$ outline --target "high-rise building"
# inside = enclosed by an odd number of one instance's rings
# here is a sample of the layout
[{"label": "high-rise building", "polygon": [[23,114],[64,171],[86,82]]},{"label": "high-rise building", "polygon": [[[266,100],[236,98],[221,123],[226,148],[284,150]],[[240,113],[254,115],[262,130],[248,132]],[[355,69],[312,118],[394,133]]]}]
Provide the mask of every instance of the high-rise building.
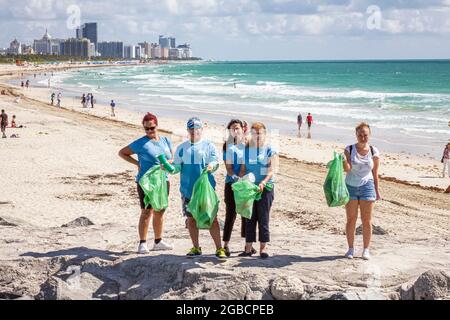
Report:
[{"label": "high-rise building", "polygon": [[169,51],[169,59],[182,59],[181,53],[183,52],[177,48],[170,48]]},{"label": "high-rise building", "polygon": [[146,58],[151,57],[151,50],[152,44],[145,41],[145,42],[138,43],[138,47],[139,45],[142,49],[141,52],[141,58]]},{"label": "high-rise building", "polygon": [[166,37],[162,35],[160,35],[159,38],[159,44],[161,47],[162,48],[176,48],[176,39],[172,37]]},{"label": "high-rise building", "polygon": [[129,46],[124,46],[124,58],[129,59],[134,59],[136,58],[135,51],[135,46],[131,46],[133,45]]},{"label": "high-rise building", "polygon": [[51,36],[49,34],[47,28],[44,35],[41,39],[38,40],[34,40],[33,46],[36,53],[37,54],[44,55],[48,55],[52,54],[51,40]]},{"label": "high-rise building", "polygon": [[157,44],[155,43],[151,45],[151,51],[150,55],[151,59],[160,59],[162,57],[161,54],[161,47]]},{"label": "high-rise building", "polygon": [[6,51],[7,54],[17,55],[22,54],[22,47],[20,42],[15,38],[10,44],[10,46]]},{"label": "high-rise building", "polygon": [[34,51],[32,46],[30,45],[22,44],[21,46],[21,50],[23,55],[30,55],[34,54]]},{"label": "high-rise building", "polygon": [[189,44],[183,44],[185,45],[180,45],[176,48],[178,48],[180,52],[180,55],[181,59],[188,59],[192,58],[192,51]]},{"label": "high-rise building", "polygon": [[89,39],[83,38],[82,39],[70,38],[61,43],[61,49],[60,47],[61,55],[74,57],[78,57],[89,58],[93,54],[92,49],[92,45]]},{"label": "high-rise building", "polygon": [[145,58],[144,51],[144,49],[139,45],[134,47],[136,48],[134,49],[135,53],[135,57],[136,59],[140,59]]},{"label": "high-rise building", "polygon": [[168,59],[169,57],[169,48],[161,48],[161,58],[164,59]]},{"label": "high-rise building", "polygon": [[90,42],[94,44],[97,49],[98,40],[97,23],[86,23],[82,25],[76,30],[76,35],[77,39],[79,39],[86,38],[90,40]]},{"label": "high-rise building", "polygon": [[47,29],[44,35],[41,39],[35,40],[34,39],[33,46],[34,51],[36,54],[47,55],[59,55],[60,53],[60,45],[66,40],[60,39],[52,39],[52,38],[48,32],[48,30]]},{"label": "high-rise building", "polygon": [[101,57],[110,58],[119,58],[119,59],[124,57],[124,49],[123,42],[99,42],[98,45],[98,51],[101,56]]}]

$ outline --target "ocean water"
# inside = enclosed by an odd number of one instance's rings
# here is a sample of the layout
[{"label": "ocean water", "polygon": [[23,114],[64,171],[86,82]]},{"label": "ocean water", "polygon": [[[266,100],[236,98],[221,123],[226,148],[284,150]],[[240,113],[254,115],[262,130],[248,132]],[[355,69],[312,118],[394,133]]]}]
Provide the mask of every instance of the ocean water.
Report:
[{"label": "ocean water", "polygon": [[160,115],[186,119],[192,115],[198,115],[212,122],[224,125],[231,117],[238,117],[249,121],[262,120],[270,127],[288,134],[295,134],[297,113],[302,113],[305,119],[308,112],[312,113],[315,119],[313,138],[345,142],[354,141],[354,128],[360,121],[366,121],[371,125],[376,143],[389,151],[438,154],[450,137],[450,61],[406,61],[280,62],[204,62],[184,64],[172,64],[153,66],[135,66],[115,68],[87,69],[63,73],[55,76],[53,83],[73,92],[94,92],[97,98],[106,102],[113,98],[122,107],[142,111],[150,111]]}]

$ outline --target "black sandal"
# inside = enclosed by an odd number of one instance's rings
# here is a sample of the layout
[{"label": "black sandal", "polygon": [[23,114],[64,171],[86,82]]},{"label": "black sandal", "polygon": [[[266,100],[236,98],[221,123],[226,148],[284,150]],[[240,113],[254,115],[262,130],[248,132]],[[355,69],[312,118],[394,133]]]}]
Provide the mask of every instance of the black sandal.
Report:
[{"label": "black sandal", "polygon": [[245,251],[241,253],[237,256],[242,257],[250,257],[254,254],[251,252],[247,253],[247,251],[246,253]]},{"label": "black sandal", "polygon": [[268,254],[265,252],[264,252],[260,254],[261,259],[265,259],[269,258],[269,254]]},{"label": "black sandal", "polygon": [[225,248],[224,246],[225,253],[228,258],[229,256],[230,258],[231,254],[230,250],[228,246],[226,246]]}]

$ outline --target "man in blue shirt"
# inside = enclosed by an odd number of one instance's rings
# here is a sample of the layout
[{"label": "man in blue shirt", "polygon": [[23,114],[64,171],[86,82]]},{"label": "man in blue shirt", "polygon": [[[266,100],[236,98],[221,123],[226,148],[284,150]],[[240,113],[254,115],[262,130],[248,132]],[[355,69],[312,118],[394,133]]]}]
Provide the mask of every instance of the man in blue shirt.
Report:
[{"label": "man in blue shirt", "polygon": [[[187,224],[193,245],[187,256],[190,257],[198,256],[202,254],[201,248],[199,244],[199,230],[196,225],[196,222],[188,210],[188,205],[192,196],[193,188],[195,183],[201,175],[202,171],[206,168],[209,173],[209,181],[214,189],[216,184],[213,174],[219,167],[216,148],[213,143],[202,139],[203,129],[203,124],[199,118],[191,118],[187,123],[187,128],[189,135],[189,139],[180,145],[175,152],[173,164],[178,172],[180,172],[180,192],[182,196],[183,215],[187,218]],[[216,256],[220,259],[226,258],[225,251],[221,245],[220,228],[216,217],[213,223],[210,232],[216,246]]]}]

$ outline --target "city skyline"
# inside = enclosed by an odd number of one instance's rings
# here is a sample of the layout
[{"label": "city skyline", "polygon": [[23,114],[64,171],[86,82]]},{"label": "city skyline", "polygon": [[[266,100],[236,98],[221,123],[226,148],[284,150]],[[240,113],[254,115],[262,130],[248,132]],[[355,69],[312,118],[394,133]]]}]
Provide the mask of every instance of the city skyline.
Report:
[{"label": "city skyline", "polygon": [[97,21],[99,30],[98,41],[120,41],[131,45],[145,41],[154,42],[160,34],[175,35],[184,42],[189,42],[196,48],[196,52],[205,59],[228,60],[328,60],[363,59],[444,59],[450,57],[450,0],[414,1],[399,1],[333,0],[304,2],[289,0],[233,0],[225,1],[215,0],[193,1],[168,0],[156,1],[152,0],[130,1],[123,8],[120,1],[58,1],[50,0],[26,2],[21,0],[13,1],[0,0],[0,5],[6,9],[1,14],[0,26],[4,31],[0,36],[0,47],[7,47],[14,37],[23,43],[30,43],[42,34],[47,27],[56,39],[72,37],[76,30],[67,29],[67,22],[79,11],[81,23]]}]

